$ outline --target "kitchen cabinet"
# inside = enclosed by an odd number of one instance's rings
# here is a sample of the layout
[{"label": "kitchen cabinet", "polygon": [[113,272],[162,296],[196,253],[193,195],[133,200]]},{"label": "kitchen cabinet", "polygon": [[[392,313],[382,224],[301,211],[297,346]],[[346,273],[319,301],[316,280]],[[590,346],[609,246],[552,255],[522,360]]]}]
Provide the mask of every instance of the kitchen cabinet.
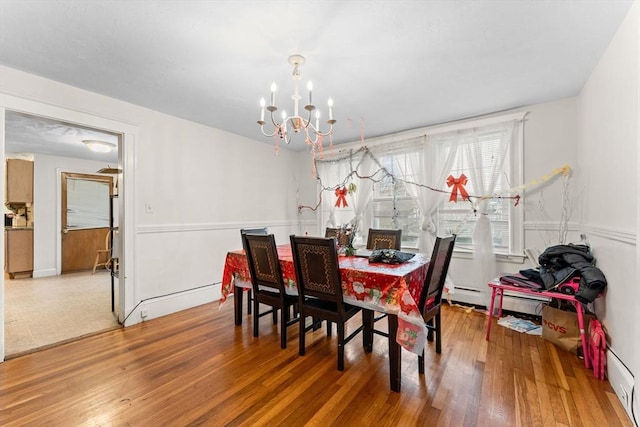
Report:
[{"label": "kitchen cabinet", "polygon": [[33,162],[19,159],[6,159],[6,193],[5,202],[8,204],[22,204],[33,203]]},{"label": "kitchen cabinet", "polygon": [[23,228],[7,228],[5,231],[5,269],[11,279],[18,277],[31,277],[33,270],[33,229]]}]

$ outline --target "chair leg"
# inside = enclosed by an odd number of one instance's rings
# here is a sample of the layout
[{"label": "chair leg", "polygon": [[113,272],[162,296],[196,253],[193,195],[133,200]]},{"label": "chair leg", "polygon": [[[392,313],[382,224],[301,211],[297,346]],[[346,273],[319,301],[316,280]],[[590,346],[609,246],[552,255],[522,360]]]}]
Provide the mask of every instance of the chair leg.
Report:
[{"label": "chair leg", "polygon": [[338,356],[337,367],[339,371],[344,371],[344,346],[345,330],[345,326],[344,322],[337,322],[338,338]]},{"label": "chair leg", "polygon": [[305,317],[301,314],[300,313],[299,324],[299,355],[304,355],[305,353]]},{"label": "chair leg", "polygon": [[272,316],[272,320],[274,325],[276,325],[278,323],[278,319],[277,312],[278,310],[274,307],[273,306]]},{"label": "chair leg", "polygon": [[332,335],[332,322],[327,320],[326,323],[327,332],[327,336],[331,337]]},{"label": "chair leg", "polygon": [[429,325],[427,333],[427,341],[432,342],[434,339],[433,335],[434,331],[434,322],[433,318],[429,319],[427,322],[428,326]]},{"label": "chair leg", "polygon": [[281,311],[281,323],[280,327],[281,341],[281,349],[285,349],[287,344],[287,326],[289,315],[289,309],[290,308],[285,305],[280,311]]},{"label": "chair leg", "polygon": [[424,353],[425,353],[423,348],[422,354],[418,356],[418,365],[419,373],[420,375],[424,374],[425,366]]},{"label": "chair leg", "polygon": [[259,304],[258,300],[254,295],[253,302],[253,336],[258,338],[259,334]]},{"label": "chair leg", "polygon": [[99,252],[96,256],[93,267],[92,271],[92,275],[96,273],[95,272],[99,262],[99,256],[100,256]]},{"label": "chair leg", "polygon": [[253,303],[252,292],[253,291],[249,290],[247,292],[247,314],[252,314],[252,305]]},{"label": "chair leg", "polygon": [[436,349],[436,353],[440,354],[441,352],[441,314],[439,310],[438,312],[435,316],[435,331]]}]

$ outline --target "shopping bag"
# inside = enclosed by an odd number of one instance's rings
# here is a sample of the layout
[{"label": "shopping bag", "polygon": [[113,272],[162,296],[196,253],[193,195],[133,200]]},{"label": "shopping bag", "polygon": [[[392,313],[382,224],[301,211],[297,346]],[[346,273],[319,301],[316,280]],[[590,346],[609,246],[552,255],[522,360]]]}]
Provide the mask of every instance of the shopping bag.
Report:
[{"label": "shopping bag", "polygon": [[592,365],[594,376],[599,379],[604,380],[606,377],[606,337],[601,324],[598,320],[594,319],[589,322],[588,333],[588,341],[589,353]]},{"label": "shopping bag", "polygon": [[[583,356],[580,331],[578,324],[577,313],[558,309],[545,304],[542,309],[542,337],[563,349],[579,356]],[[594,315],[584,314],[584,325],[588,325],[590,320],[594,318]]]}]

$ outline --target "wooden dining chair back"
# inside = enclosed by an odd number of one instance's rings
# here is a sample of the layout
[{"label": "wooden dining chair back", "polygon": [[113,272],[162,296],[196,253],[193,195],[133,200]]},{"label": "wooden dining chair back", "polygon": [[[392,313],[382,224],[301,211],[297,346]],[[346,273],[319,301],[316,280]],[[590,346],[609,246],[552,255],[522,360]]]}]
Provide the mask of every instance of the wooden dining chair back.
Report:
[{"label": "wooden dining chair back", "polygon": [[[428,341],[433,341],[433,336],[435,332],[436,349],[436,353],[441,353],[441,300],[445,282],[455,243],[456,234],[445,237],[437,237],[434,246],[425,278],[425,280],[418,304],[418,308],[421,313],[426,325],[428,329],[428,333],[427,337]],[[424,374],[424,350],[421,357],[419,355],[419,370],[420,374]]]},{"label": "wooden dining chair back", "polygon": [[[362,324],[349,335],[345,337],[346,322],[363,309],[343,302],[342,285],[335,242],[333,238],[307,237],[291,235],[290,238],[299,296],[299,302],[298,307],[300,315],[299,328],[299,355],[305,355],[305,333],[316,325],[305,326],[305,317],[311,317],[315,320],[327,321],[330,328],[330,323],[336,323],[338,334],[338,370],[344,371],[344,345],[364,329]],[[363,342],[366,351],[370,351],[371,344],[367,338],[370,334],[364,333]]]},{"label": "wooden dining chair back", "polygon": [[327,227],[325,230],[325,237],[330,238],[336,238],[338,244],[341,245],[346,245],[348,244],[349,236],[347,235],[341,235],[340,230],[339,228],[333,228]]},{"label": "wooden dining chair back", "polygon": [[253,333],[254,337],[259,337],[259,318],[272,312],[270,311],[259,313],[259,304],[270,305],[274,311],[280,310],[280,320],[281,348],[286,348],[287,340],[287,327],[297,322],[297,317],[291,317],[291,310],[297,303],[297,296],[287,295],[285,291],[284,283],[274,237],[272,234],[267,235],[246,233],[243,235],[253,290]]},{"label": "wooden dining chair back", "polygon": [[380,229],[369,229],[367,240],[367,249],[371,250],[380,249],[390,249],[401,250],[401,242],[402,230]]},{"label": "wooden dining chair back", "polygon": [[[260,227],[258,228],[244,228],[240,229],[243,251],[244,249],[246,254],[245,240],[242,235],[250,233],[253,234],[268,235],[268,227]],[[252,290],[246,291],[247,295],[247,314],[252,314],[252,304],[253,306]]]}]

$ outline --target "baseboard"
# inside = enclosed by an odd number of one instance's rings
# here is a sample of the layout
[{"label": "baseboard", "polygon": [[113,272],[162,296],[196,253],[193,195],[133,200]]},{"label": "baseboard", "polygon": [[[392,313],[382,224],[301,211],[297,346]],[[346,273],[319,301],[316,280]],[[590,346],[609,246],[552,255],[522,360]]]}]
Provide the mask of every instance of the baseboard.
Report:
[{"label": "baseboard", "polygon": [[485,297],[482,292],[476,289],[463,287],[463,286],[456,285],[453,293],[449,295],[449,299],[455,302],[465,304],[470,304],[474,306],[479,306],[486,307],[487,302]]},{"label": "baseboard", "polygon": [[[510,295],[507,290],[504,295],[503,306],[503,310],[506,310],[518,313],[522,313],[539,316],[541,315],[542,305],[548,302],[550,300],[546,298],[529,297],[521,296],[516,294]],[[496,306],[498,303],[496,297]]]},{"label": "baseboard", "polygon": [[57,275],[57,272],[55,268],[54,269],[50,269],[36,270],[33,271],[32,276],[33,278],[37,278],[55,276]]},{"label": "baseboard", "polygon": [[219,300],[221,296],[221,284],[217,283],[175,293],[168,295],[149,298],[138,303],[134,308],[126,310],[127,314],[124,323],[125,327],[194,307]]},{"label": "baseboard", "polygon": [[634,383],[634,379],[632,374],[620,360],[615,355],[610,349],[607,353],[607,376],[611,386],[621,402],[630,419],[632,420],[631,403],[631,399]]},{"label": "baseboard", "polygon": [[[538,298],[534,296],[522,296],[522,294],[512,293],[506,291],[503,300],[503,310],[518,313],[522,313],[539,316],[541,313],[541,305],[547,301],[547,298]],[[487,307],[490,299],[490,292],[482,292],[476,289],[456,286],[454,293],[450,295],[450,299],[456,302],[470,304],[474,306],[480,306]],[[497,297],[494,309],[497,310],[498,302]]]}]

